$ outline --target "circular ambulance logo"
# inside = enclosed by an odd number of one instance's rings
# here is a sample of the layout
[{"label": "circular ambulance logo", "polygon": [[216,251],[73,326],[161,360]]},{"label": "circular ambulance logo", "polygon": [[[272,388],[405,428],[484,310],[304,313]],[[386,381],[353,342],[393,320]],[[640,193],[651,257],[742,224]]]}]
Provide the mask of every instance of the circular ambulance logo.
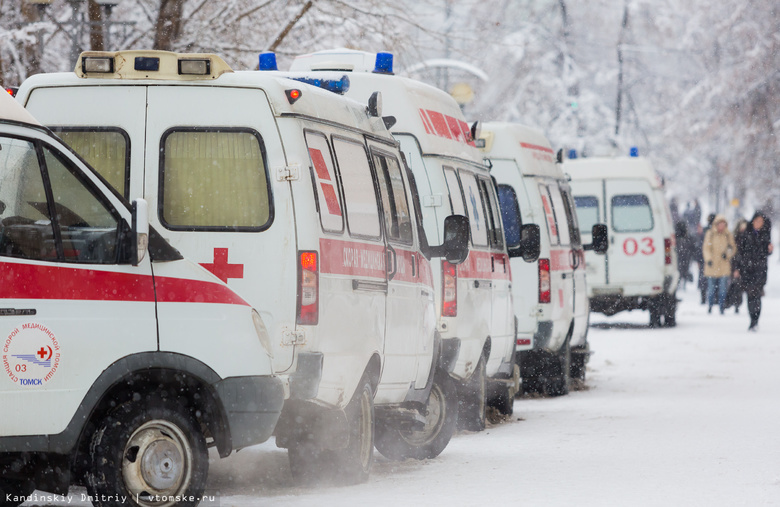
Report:
[{"label": "circular ambulance logo", "polygon": [[60,346],[53,332],[43,325],[38,323],[25,323],[13,330],[4,341],[2,352],[3,369],[13,382],[21,386],[28,387],[42,386],[52,378],[60,364]]}]

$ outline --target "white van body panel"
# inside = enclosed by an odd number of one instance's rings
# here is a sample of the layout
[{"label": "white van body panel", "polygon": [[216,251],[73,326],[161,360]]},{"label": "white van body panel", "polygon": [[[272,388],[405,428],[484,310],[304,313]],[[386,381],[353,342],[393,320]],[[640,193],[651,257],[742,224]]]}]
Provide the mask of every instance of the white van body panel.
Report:
[{"label": "white van body panel", "polygon": [[[161,138],[172,129],[192,129],[212,127],[250,130],[260,136],[267,166],[268,183],[274,206],[272,223],[262,232],[216,232],[173,230],[162,223],[160,213],[150,213],[150,221],[174,246],[225,280],[227,284],[259,310],[274,345],[274,371],[292,375],[296,370],[297,352],[323,353],[322,375],[316,397],[309,400],[324,407],[345,408],[373,354],[384,358],[375,404],[397,404],[403,402],[413,390],[422,390],[430,376],[436,327],[431,264],[419,253],[417,239],[403,249],[395,246],[398,278],[388,281],[385,269],[385,249],[381,242],[350,239],[346,232],[334,234],[323,232],[312,190],[316,184],[303,130],[312,128],[328,137],[341,136],[365,143],[363,131],[373,134],[387,151],[395,144],[378,119],[369,120],[364,113],[365,105],[335,97],[329,92],[260,72],[226,73],[209,82],[99,79],[80,79],[71,73],[40,75],[26,81],[17,97],[40,120],[52,127],[84,127],[105,126],[121,128],[130,137],[131,169],[129,197],[145,197],[155,209],[160,197]],[[299,250],[319,253],[319,322],[315,325],[296,324],[297,270]],[[300,99],[291,106],[283,91],[292,88],[304,90]],[[399,315],[410,317],[403,326],[395,326]],[[84,107],[96,103],[105,103],[107,107]],[[352,130],[333,126],[340,122]]]},{"label": "white van body panel", "polygon": [[[263,347],[253,323],[249,304],[205,270],[185,259],[152,263],[148,252],[138,265],[131,264],[49,261],[2,255],[0,259],[0,276],[4,281],[0,294],[3,307],[27,311],[24,315],[5,313],[0,321],[0,334],[3,338],[3,362],[13,367],[14,351],[18,352],[22,340],[34,357],[47,351],[46,375],[36,385],[23,385],[22,378],[30,373],[24,366],[7,368],[0,376],[0,403],[4,408],[4,415],[0,420],[0,437],[54,435],[64,431],[96,380],[109,366],[126,357],[145,352],[168,351],[202,361],[221,377],[269,376],[273,373],[268,351]],[[62,154],[66,163],[80,170],[79,174],[128,225],[132,220],[130,211],[105,185],[60,143],[43,131],[3,125],[2,135],[16,135],[39,140],[54,153]],[[4,185],[0,191],[0,200],[10,202],[4,192],[17,190],[11,185]],[[228,354],[221,351],[226,345],[242,354]],[[41,366],[27,353],[26,364]]]},{"label": "white van body panel", "polygon": [[[474,176],[489,182],[490,175],[484,164],[482,155],[471,139],[470,127],[465,121],[458,105],[448,94],[431,86],[404,77],[371,73],[376,54],[347,50],[332,50],[296,57],[287,76],[310,75],[314,71],[325,79],[340,79],[347,70],[350,84],[347,96],[364,103],[376,91],[381,92],[385,116],[391,115],[398,121],[389,129],[398,141],[416,181],[422,207],[424,227],[429,243],[440,244],[443,240],[443,223],[446,216],[460,212],[476,224],[468,189],[464,204],[454,208],[444,171],[449,168],[469,179]],[[452,374],[462,379],[469,378],[476,367],[488,336],[491,343],[486,369],[488,377],[510,373],[515,347],[515,332],[510,289],[511,273],[505,247],[495,249],[472,244],[468,259],[457,267],[457,317],[442,316],[442,259],[432,259],[432,269],[436,298],[439,332],[443,339],[460,338],[460,351]],[[485,220],[481,208],[477,218]],[[342,70],[320,71],[321,67]],[[496,198],[491,183],[489,192]]]},{"label": "white van body panel", "polygon": [[[555,163],[553,150],[543,133],[535,129],[514,123],[487,122],[482,125],[482,137],[485,141],[484,151],[492,164],[491,173],[499,183],[511,186],[517,198],[523,224],[534,223],[540,225],[540,259],[549,259],[550,267],[551,295],[549,303],[539,303],[539,262],[528,263],[518,256],[510,260],[513,273],[517,282],[513,284],[514,311],[519,325],[518,350],[542,349],[557,351],[563,344],[570,330],[574,330],[569,344],[574,347],[586,344],[588,304],[585,288],[584,271],[581,266],[581,246],[570,229],[565,200],[570,194],[567,179],[560,166]],[[572,217],[576,226],[576,217]]]},{"label": "white van body panel", "polygon": [[[583,198],[590,201],[587,212],[577,207],[583,227],[597,214],[602,222],[607,224],[609,229],[609,247],[605,256],[599,256],[590,251],[586,255],[589,297],[617,295],[624,297],[650,297],[663,293],[674,294],[679,277],[671,216],[663,191],[663,181],[653,168],[649,160],[642,157],[616,157],[612,158],[588,158],[566,160],[564,168],[572,177],[572,187],[576,198],[583,202]],[[638,204],[634,209],[644,208],[650,212],[644,211],[638,226],[624,226],[629,205]],[[589,241],[590,233],[583,230],[583,241]],[[665,245],[670,245],[671,249],[666,252]]]}]

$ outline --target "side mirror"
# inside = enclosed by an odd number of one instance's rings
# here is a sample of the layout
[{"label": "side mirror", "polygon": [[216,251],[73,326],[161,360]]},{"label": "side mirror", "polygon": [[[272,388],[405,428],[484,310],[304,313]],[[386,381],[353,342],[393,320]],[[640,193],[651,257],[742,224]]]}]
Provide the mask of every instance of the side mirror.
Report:
[{"label": "side mirror", "polygon": [[604,224],[595,224],[592,229],[592,241],[590,244],[582,246],[584,250],[592,250],[596,253],[601,254],[606,253],[608,246],[608,227]]},{"label": "side mirror", "polygon": [[146,255],[148,249],[149,231],[148,204],[146,200],[138,198],[132,202],[132,242],[133,246],[132,257],[132,264],[136,266],[141,263]]},{"label": "side mirror", "polygon": [[520,242],[517,247],[511,248],[507,251],[510,257],[520,257],[526,262],[534,262],[539,259],[541,249],[540,232],[539,224],[527,224],[522,226],[520,234]]},{"label": "side mirror", "polygon": [[468,243],[470,235],[470,228],[469,219],[462,215],[451,215],[445,218],[444,225],[444,241],[442,245],[430,247],[431,257],[445,257],[448,262],[452,264],[459,264],[465,261],[469,253]]}]

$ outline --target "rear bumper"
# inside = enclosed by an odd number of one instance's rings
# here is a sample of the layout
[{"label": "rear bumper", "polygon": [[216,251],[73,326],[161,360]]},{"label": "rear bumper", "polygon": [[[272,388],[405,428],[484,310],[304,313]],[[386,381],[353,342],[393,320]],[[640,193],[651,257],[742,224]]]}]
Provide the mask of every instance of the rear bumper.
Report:
[{"label": "rear bumper", "polygon": [[228,425],[232,449],[235,450],[264,442],[271,436],[281,413],[284,400],[283,382],[277,377],[233,377],[224,379],[213,385],[224,410],[224,415]]}]

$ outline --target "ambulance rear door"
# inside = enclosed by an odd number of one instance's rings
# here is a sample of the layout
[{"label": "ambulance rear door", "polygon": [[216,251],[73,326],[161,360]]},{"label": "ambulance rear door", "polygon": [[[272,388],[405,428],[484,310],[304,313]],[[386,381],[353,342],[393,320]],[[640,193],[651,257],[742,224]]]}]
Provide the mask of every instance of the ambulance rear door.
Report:
[{"label": "ambulance rear door", "polygon": [[187,257],[200,264],[226,283],[260,312],[274,345],[274,370],[279,373],[289,370],[293,363],[296,322],[297,273],[296,228],[292,207],[290,181],[276,177],[277,169],[286,165],[282,142],[265,92],[260,89],[218,87],[212,86],[148,86],[146,132],[145,195],[150,205],[150,220],[167,240]]},{"label": "ambulance rear door", "polygon": [[[606,222],[607,207],[604,200],[604,180],[598,179],[591,180],[576,180],[572,182],[572,192],[575,204],[577,219],[583,244],[592,244],[592,229],[593,225]],[[598,254],[589,250],[585,255],[585,266],[589,293],[596,287],[603,287],[609,284],[610,250],[604,254]]]}]

